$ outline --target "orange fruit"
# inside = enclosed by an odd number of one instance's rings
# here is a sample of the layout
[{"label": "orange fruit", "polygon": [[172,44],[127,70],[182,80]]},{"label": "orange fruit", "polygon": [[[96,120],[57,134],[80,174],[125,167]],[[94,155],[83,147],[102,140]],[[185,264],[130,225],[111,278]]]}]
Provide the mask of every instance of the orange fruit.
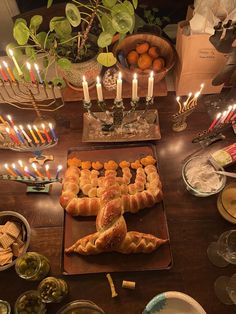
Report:
[{"label": "orange fruit", "polygon": [[157,47],[153,46],[149,48],[148,53],[153,59],[160,57],[159,56],[159,49]]},{"label": "orange fruit", "polygon": [[150,68],[152,64],[152,58],[146,53],[142,54],[141,54],[138,60],[138,67],[143,70]]},{"label": "orange fruit", "polygon": [[149,47],[149,43],[145,42],[144,43],[140,43],[136,45],[136,52],[140,54],[146,53],[148,51]]},{"label": "orange fruit", "polygon": [[153,70],[156,72],[161,71],[164,66],[164,59],[162,58],[158,58],[154,60],[153,63]]},{"label": "orange fruit", "polygon": [[133,50],[129,52],[127,56],[127,60],[130,65],[135,64],[137,64],[139,56],[137,52],[134,50]]}]

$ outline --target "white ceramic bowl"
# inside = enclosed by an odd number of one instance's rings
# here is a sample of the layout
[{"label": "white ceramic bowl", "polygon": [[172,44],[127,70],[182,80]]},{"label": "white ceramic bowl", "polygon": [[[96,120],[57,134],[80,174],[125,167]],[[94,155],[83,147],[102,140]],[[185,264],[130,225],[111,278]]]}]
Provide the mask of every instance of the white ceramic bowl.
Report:
[{"label": "white ceramic bowl", "polygon": [[[27,251],[30,241],[30,237],[31,231],[30,226],[28,222],[25,217],[18,213],[13,211],[0,211],[0,224],[3,224],[9,220],[10,221],[14,221],[20,223],[23,227],[25,235],[25,240],[24,238],[25,245],[24,249],[21,255],[23,255]],[[18,257],[16,258],[14,258],[12,262],[3,266],[0,266],[0,271],[2,271],[11,267],[15,264]]]},{"label": "white ceramic bowl", "polygon": [[181,292],[173,291],[169,291],[157,295],[149,302],[142,313],[143,314],[155,314],[159,313],[164,314],[206,314],[205,310],[202,307],[198,302],[191,297]]}]

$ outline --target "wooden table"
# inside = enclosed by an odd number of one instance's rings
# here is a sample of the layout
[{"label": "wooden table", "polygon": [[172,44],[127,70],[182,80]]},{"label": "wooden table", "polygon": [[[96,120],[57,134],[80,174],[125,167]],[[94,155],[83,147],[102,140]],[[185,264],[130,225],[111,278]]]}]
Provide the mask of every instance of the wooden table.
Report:
[{"label": "wooden table", "polygon": [[[174,94],[170,94],[166,97],[158,97],[157,102],[161,125],[162,139],[156,143],[164,192],[164,199],[169,228],[174,264],[170,270],[161,271],[118,273],[112,275],[119,297],[112,299],[108,282],[104,274],[84,275],[69,276],[65,278],[69,286],[70,292],[66,299],[60,304],[48,305],[48,313],[54,314],[64,304],[77,299],[86,299],[91,300],[103,308],[106,313],[119,314],[136,314],[141,313],[148,301],[157,294],[165,291],[174,290],[181,291],[188,294],[197,300],[209,314],[235,313],[235,307],[222,305],[215,295],[213,287],[215,279],[221,275],[232,275],[235,271],[235,266],[231,265],[223,269],[217,268],[210,263],[206,254],[208,244],[216,239],[224,231],[235,227],[223,219],[217,211],[216,203],[217,195],[203,199],[195,197],[186,190],[181,176],[182,160],[200,146],[190,143],[193,135],[210,125],[210,119],[200,100],[199,108],[188,118],[188,127],[184,132],[174,133],[171,128],[171,115],[175,112],[177,107]],[[11,210],[16,211],[24,215],[30,223],[32,230],[32,236],[30,244],[30,251],[37,251],[47,256],[51,262],[51,276],[61,276],[61,265],[64,213],[58,201],[61,189],[61,184],[54,184],[50,195],[34,194],[26,194],[24,184],[0,182],[0,210]],[[67,150],[71,147],[91,145],[92,144],[81,143],[82,127],[82,107],[81,102],[68,103],[54,115],[58,124],[57,131],[60,140],[57,146],[49,151],[55,155],[55,165],[61,163],[66,167]],[[13,305],[17,297],[24,291],[36,288],[38,283],[25,281],[16,275],[14,268],[0,272],[0,298],[8,301]],[[29,121],[34,118],[34,114],[29,114],[5,105],[1,105],[1,114],[12,114],[13,118],[20,122]],[[6,162],[10,163],[19,159],[26,160],[30,154],[19,153],[1,150],[1,165]],[[219,142],[209,147],[210,152],[235,142],[235,136],[231,129],[224,133],[228,136],[224,142]],[[135,281],[137,286],[134,291],[121,288],[122,279]],[[236,171],[235,165],[230,170]]]}]

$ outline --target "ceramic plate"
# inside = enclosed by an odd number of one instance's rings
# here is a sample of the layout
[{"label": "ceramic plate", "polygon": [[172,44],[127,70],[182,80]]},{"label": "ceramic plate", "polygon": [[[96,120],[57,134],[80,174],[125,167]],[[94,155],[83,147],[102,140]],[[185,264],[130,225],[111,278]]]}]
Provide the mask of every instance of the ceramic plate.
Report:
[{"label": "ceramic plate", "polygon": [[164,314],[206,314],[205,310],[204,310],[198,302],[191,297],[183,293],[175,291],[169,291],[160,294],[154,297],[147,305],[142,314],[155,314],[159,313]]},{"label": "ceramic plate", "polygon": [[217,207],[219,212],[224,219],[234,224],[236,224],[236,219],[227,212],[224,208],[221,201],[221,194],[219,194],[217,201]]}]

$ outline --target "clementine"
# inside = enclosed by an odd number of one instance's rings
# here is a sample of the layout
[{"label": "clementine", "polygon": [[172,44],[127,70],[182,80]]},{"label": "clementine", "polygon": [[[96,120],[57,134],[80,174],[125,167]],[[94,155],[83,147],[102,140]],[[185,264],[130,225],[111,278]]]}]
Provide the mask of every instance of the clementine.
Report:
[{"label": "clementine", "polygon": [[137,52],[134,50],[133,50],[129,52],[127,56],[127,60],[130,65],[137,64],[139,56]]},{"label": "clementine", "polygon": [[142,54],[147,52],[149,48],[149,43],[145,42],[144,43],[140,43],[136,45],[136,49],[137,53]]},{"label": "clementine", "polygon": [[159,49],[157,47],[153,46],[149,48],[148,53],[153,59],[158,58],[160,54],[159,53]]},{"label": "clementine", "polygon": [[142,53],[144,54],[141,54],[138,60],[138,67],[143,70],[150,68],[152,64],[152,58],[146,53]]},{"label": "clementine", "polygon": [[162,58],[158,58],[154,60],[153,63],[153,70],[156,72],[161,71],[164,66],[164,59]]}]

